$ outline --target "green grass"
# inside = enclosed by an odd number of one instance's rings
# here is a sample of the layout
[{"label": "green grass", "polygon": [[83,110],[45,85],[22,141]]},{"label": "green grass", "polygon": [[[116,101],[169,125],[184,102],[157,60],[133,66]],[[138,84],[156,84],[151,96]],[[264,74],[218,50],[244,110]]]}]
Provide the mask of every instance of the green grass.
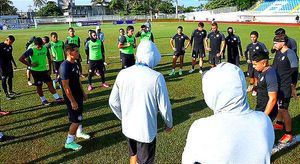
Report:
[{"label": "green grass", "polygon": [[[12,115],[0,118],[0,130],[5,132],[6,135],[16,136],[15,140],[0,143],[0,163],[17,163],[34,162],[47,163],[52,162],[59,163],[63,162],[70,163],[128,163],[128,150],[125,138],[121,131],[120,121],[115,117],[108,105],[108,100],[111,89],[97,89],[91,92],[87,92],[89,97],[88,101],[85,103],[84,120],[83,124],[85,132],[92,134],[94,137],[91,141],[78,140],[83,147],[82,151],[74,152],[63,149],[69,125],[65,105],[45,107],[41,106],[39,98],[35,92],[35,88],[27,86],[26,81],[25,70],[20,70],[15,72],[14,83],[14,90],[19,93],[16,99],[10,101],[6,101],[2,91],[1,96],[1,106],[4,110],[12,112]],[[205,104],[201,87],[201,77],[198,73],[188,74],[191,65],[190,48],[185,58],[184,76],[171,77],[167,76],[171,68],[172,56],[163,56],[160,65],[155,69],[165,75],[172,105],[174,121],[174,130],[169,134],[163,132],[163,123],[159,117],[159,130],[157,138],[156,163],[180,163],[183,150],[188,130],[193,122],[198,119],[212,115],[212,111]],[[52,31],[56,31],[61,39],[65,40],[67,33],[67,25],[57,26],[43,26],[37,29],[31,29],[11,31],[1,31],[0,36],[1,42],[9,34],[13,34],[16,38],[14,45],[14,57],[16,61],[23,53],[25,49],[25,43],[32,35],[39,36],[49,35]],[[117,43],[118,29],[127,26],[111,25],[103,25],[102,30],[105,34],[106,39],[105,44],[108,65],[106,75],[108,84],[113,84],[116,77],[120,69],[119,56],[119,52],[117,48]],[[190,36],[192,31],[196,28],[197,23],[180,23],[152,23],[156,43],[159,49],[162,54],[171,54],[172,51],[169,45],[169,40],[176,32],[176,27],[181,24],[184,28],[184,33]],[[233,26],[236,32],[241,38],[244,50],[250,41],[249,34],[252,30],[257,30],[260,34],[259,40],[265,43],[269,50],[271,48],[274,31],[279,27],[268,25],[237,25],[221,24],[219,28],[224,34],[228,26]],[[299,163],[300,145],[284,151],[272,157],[273,163]],[[295,134],[300,134],[300,121],[299,100],[292,99],[290,106],[290,111],[293,118],[293,130]],[[287,34],[299,42],[300,40],[300,33],[298,27],[285,27]],[[83,27],[79,28],[75,28],[76,32],[81,38],[83,42],[87,35],[87,30],[95,27]],[[251,107],[255,107],[255,99],[249,94],[249,100]],[[50,100],[54,100],[47,90],[44,95]],[[242,59],[242,69],[246,71],[245,59]],[[83,79],[84,89],[87,87],[87,78]],[[18,68],[26,68],[19,62],[17,62]],[[99,78],[96,77],[95,85],[99,86]],[[84,63],[84,73],[87,73],[87,65]],[[280,138],[282,133],[276,133],[276,139]],[[83,48],[81,48],[81,54],[85,60]],[[205,68],[210,69],[206,59]],[[136,24],[136,32],[141,24]],[[209,29],[208,24],[206,24],[206,29]],[[204,131],[202,135],[206,135]]]}]

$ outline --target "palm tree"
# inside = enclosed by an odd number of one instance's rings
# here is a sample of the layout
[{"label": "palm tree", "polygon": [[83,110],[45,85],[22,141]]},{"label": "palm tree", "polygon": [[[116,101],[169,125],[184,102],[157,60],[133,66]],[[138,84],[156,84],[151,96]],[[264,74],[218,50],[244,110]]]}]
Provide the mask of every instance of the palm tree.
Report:
[{"label": "palm tree", "polygon": [[37,8],[41,8],[45,3],[46,5],[47,0],[33,0],[34,4],[34,6],[39,7]]},{"label": "palm tree", "polygon": [[13,5],[13,2],[10,0],[1,0],[0,3],[0,7],[1,11],[0,9],[0,15],[4,15],[5,13],[5,11],[7,11],[9,7]]}]

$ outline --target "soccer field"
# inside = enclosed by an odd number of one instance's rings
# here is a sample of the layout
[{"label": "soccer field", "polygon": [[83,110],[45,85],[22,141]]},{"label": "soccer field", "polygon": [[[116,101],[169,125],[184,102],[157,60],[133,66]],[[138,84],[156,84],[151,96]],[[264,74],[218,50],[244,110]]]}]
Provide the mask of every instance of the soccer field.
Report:
[{"label": "soccer field", "polygon": [[[27,86],[25,66],[17,60],[24,53],[27,40],[32,36],[47,36],[54,31],[58,33],[60,39],[65,41],[68,25],[58,25],[54,26],[41,26],[37,29],[30,29],[11,31],[0,31],[0,42],[4,41],[7,35],[12,34],[16,37],[13,54],[19,68],[14,73],[14,91],[18,93],[16,99],[7,101],[1,91],[1,106],[3,110],[13,112],[8,116],[0,117],[0,129],[5,135],[17,137],[13,140],[0,143],[0,163],[19,163],[32,162],[47,163],[51,162],[58,163],[128,163],[129,159],[126,140],[121,130],[121,124],[109,108],[108,99],[112,88],[97,88],[91,92],[87,91],[87,78],[82,78],[83,86],[89,98],[84,107],[83,122],[84,131],[94,136],[91,140],[76,140],[84,147],[77,152],[67,150],[63,148],[69,126],[65,105],[52,105],[48,107],[42,106],[34,87]],[[156,163],[180,163],[188,131],[192,123],[199,118],[207,117],[213,114],[204,101],[200,74],[196,71],[192,74],[187,73],[191,67],[191,48],[186,52],[183,76],[168,77],[171,67],[172,56],[168,55],[173,53],[169,43],[170,38],[174,36],[178,25],[184,26],[184,33],[190,37],[193,30],[197,27],[197,23],[178,22],[174,23],[167,22],[165,23],[152,23],[152,30],[154,34],[155,42],[163,56],[161,62],[155,69],[165,75],[173,112],[174,127],[172,133],[165,133],[163,122],[159,115],[159,128],[157,137],[156,158]],[[106,81],[112,86],[121,67],[117,45],[118,31],[121,27],[125,29],[127,25],[110,25],[106,24],[101,27],[105,35],[105,46],[107,61]],[[236,34],[240,36],[244,50],[250,42],[249,33],[256,29],[259,33],[259,41],[265,43],[268,49],[271,49],[274,32],[279,26],[269,25],[255,25],[219,24],[219,30],[227,35],[226,28],[232,26]],[[272,156],[272,163],[300,163],[300,144]],[[300,134],[300,98],[291,100],[289,111],[293,119],[293,134]],[[87,67],[83,43],[88,34],[87,30],[96,27],[75,27],[76,34],[81,38],[81,54],[83,58],[83,73],[87,74]],[[293,38],[300,44],[300,32],[299,27],[284,27],[288,36]],[[241,58],[241,67],[245,73],[247,67],[245,58]],[[249,101],[253,109],[255,105],[255,98],[248,94]],[[94,76],[94,86],[100,86],[100,78]],[[44,91],[47,99],[53,101],[53,97],[48,91]],[[276,141],[282,136],[283,132],[276,132]],[[206,56],[205,65],[206,70],[210,69]],[[141,24],[135,24],[135,33],[139,29]],[[205,23],[205,29],[209,31],[210,25]],[[296,89],[300,94],[300,83]],[[58,94],[62,95],[59,89]]]}]

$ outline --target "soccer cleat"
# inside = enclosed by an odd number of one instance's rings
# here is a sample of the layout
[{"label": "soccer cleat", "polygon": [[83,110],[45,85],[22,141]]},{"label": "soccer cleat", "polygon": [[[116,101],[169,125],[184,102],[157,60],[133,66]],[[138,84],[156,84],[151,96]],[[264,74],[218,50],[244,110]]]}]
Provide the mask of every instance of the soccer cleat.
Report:
[{"label": "soccer cleat", "polygon": [[9,94],[11,97],[14,97],[18,94],[12,91],[10,91]]},{"label": "soccer cleat", "polygon": [[183,74],[181,68],[179,71],[179,75],[182,75]]},{"label": "soccer cleat", "polygon": [[82,147],[82,146],[78,144],[73,141],[73,142],[67,144],[66,142],[65,147],[67,149],[71,149],[76,151],[81,149]]},{"label": "soccer cleat", "polygon": [[86,90],[91,91],[93,90],[93,86],[89,84],[88,87],[89,88]]},{"label": "soccer cleat", "polygon": [[203,74],[203,72],[201,68],[199,71],[200,74]]},{"label": "soccer cleat", "polygon": [[13,96],[9,95],[11,94],[6,93],[6,100],[12,100],[13,98]]},{"label": "soccer cleat", "polygon": [[29,81],[27,82],[28,86],[32,86],[33,84]]},{"label": "soccer cleat", "polygon": [[0,115],[3,116],[9,115],[10,113],[11,112],[1,111],[0,110]]},{"label": "soccer cleat", "polygon": [[105,83],[104,82],[101,86],[101,87],[108,88],[110,87],[109,84]]},{"label": "soccer cleat", "polygon": [[60,98],[59,98],[55,100],[57,104],[58,103],[63,103],[64,101],[64,99]]},{"label": "soccer cleat", "polygon": [[273,126],[274,130],[283,130],[284,128],[284,126],[277,123],[276,122]]},{"label": "soccer cleat", "polygon": [[194,69],[192,69],[188,71],[190,72],[188,73],[193,73],[194,71]]},{"label": "soccer cleat", "polygon": [[257,94],[257,93],[254,89],[252,92],[252,96],[256,96]]},{"label": "soccer cleat", "polygon": [[293,140],[293,136],[290,134],[284,134],[283,136],[279,141],[280,143],[285,144],[292,141]]},{"label": "soccer cleat", "polygon": [[90,139],[90,135],[86,134],[82,132],[77,134],[76,135],[77,138]]},{"label": "soccer cleat", "polygon": [[42,105],[47,106],[48,106],[52,103],[50,103],[46,100],[44,100],[43,102],[42,100]]},{"label": "soccer cleat", "polygon": [[170,74],[168,75],[170,76],[174,76],[175,75],[175,71],[172,70]]},{"label": "soccer cleat", "polygon": [[253,85],[249,85],[247,89],[247,92],[252,92],[254,87]]}]

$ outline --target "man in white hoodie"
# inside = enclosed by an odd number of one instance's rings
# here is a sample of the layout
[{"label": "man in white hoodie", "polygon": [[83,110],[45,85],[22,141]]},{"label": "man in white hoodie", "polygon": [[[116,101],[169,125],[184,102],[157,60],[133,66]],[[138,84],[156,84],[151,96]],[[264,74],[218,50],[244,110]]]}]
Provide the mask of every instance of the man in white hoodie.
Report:
[{"label": "man in white hoodie", "polygon": [[274,132],[271,121],[263,112],[251,110],[247,101],[246,83],[244,75],[240,68],[232,64],[221,63],[204,74],[202,82],[204,97],[205,101],[209,108],[214,111],[214,115],[209,117],[197,120],[192,124],[187,137],[187,142],[182,157],[182,163],[187,164],[192,163],[216,163],[220,164],[225,163],[242,163],[246,164],[251,163],[270,163],[271,152],[274,142]]},{"label": "man in white hoodie", "polygon": [[165,131],[170,132],[173,126],[173,121],[171,107],[165,80],[162,74],[153,70],[154,67],[160,62],[161,56],[157,48],[153,42],[149,41],[141,41],[137,49],[136,58],[136,65],[123,70],[118,74],[109,99],[110,106],[115,115],[122,121],[122,132],[127,137],[130,154],[130,163],[134,163],[138,162],[139,164],[148,163],[154,163],[157,129],[157,115],[159,110],[162,117],[166,125]]}]

